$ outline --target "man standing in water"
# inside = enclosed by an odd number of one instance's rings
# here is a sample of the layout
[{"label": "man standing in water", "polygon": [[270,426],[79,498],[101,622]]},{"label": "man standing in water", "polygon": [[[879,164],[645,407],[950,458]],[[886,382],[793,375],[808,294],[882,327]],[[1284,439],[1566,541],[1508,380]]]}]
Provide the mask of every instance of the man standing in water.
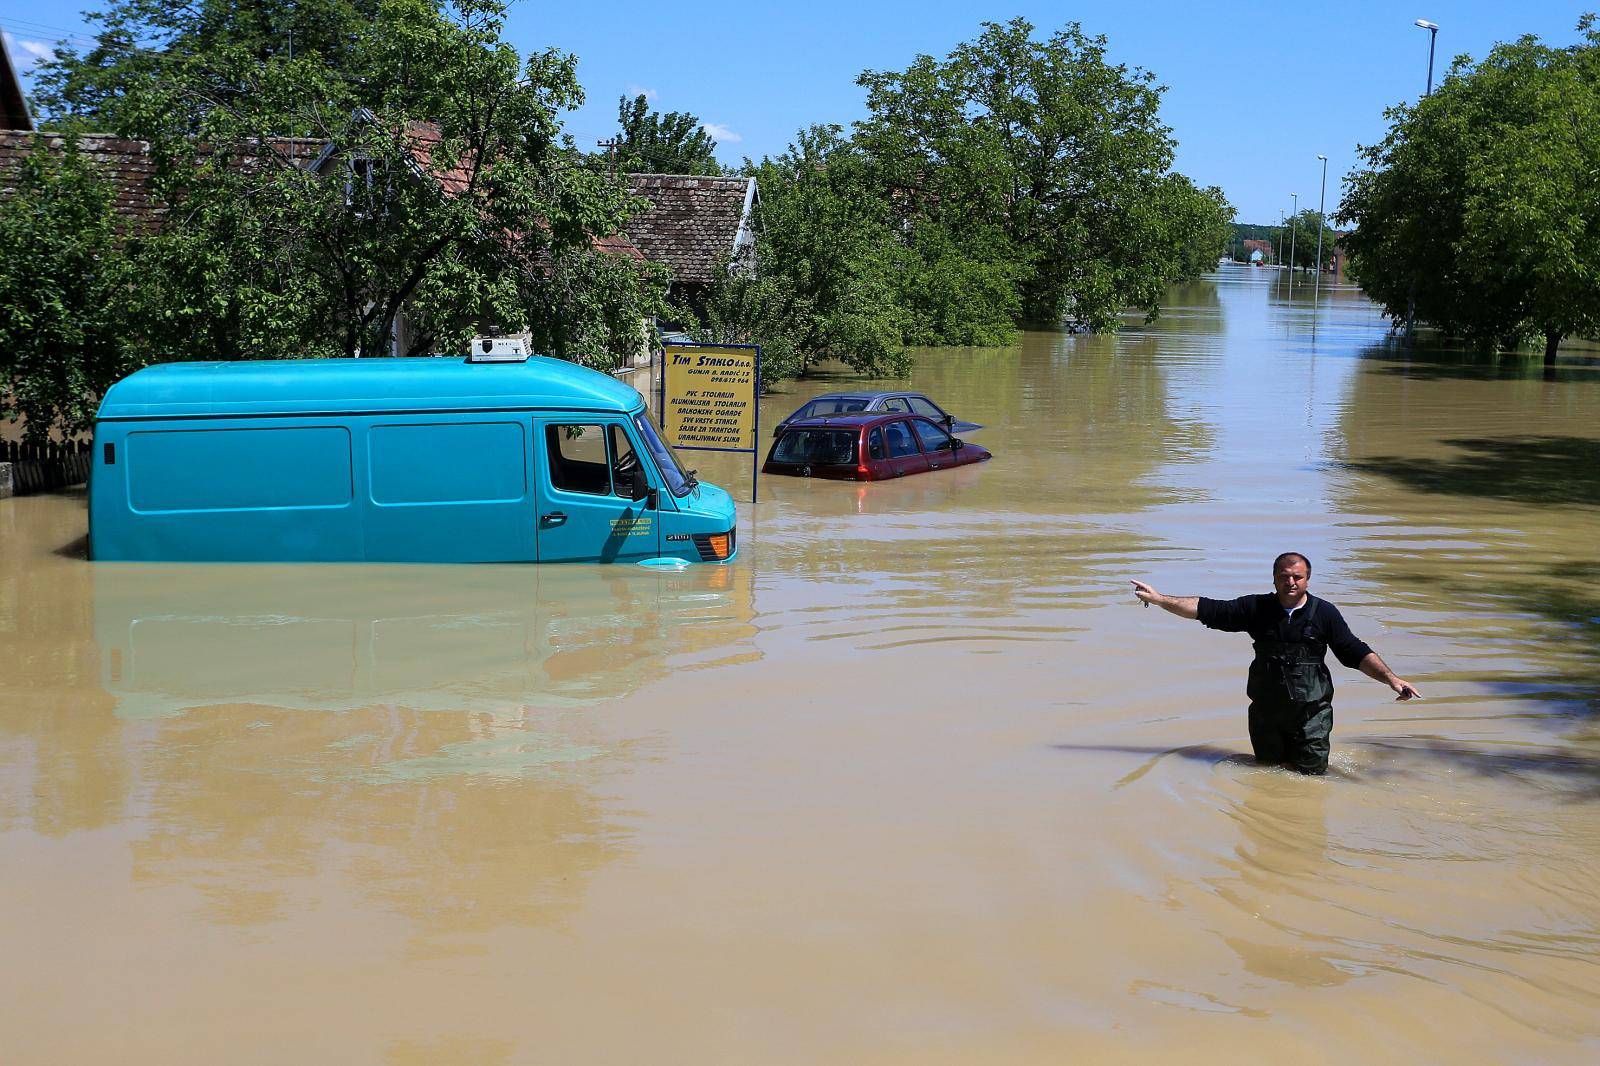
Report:
[{"label": "man standing in water", "polygon": [[1248,672],[1249,734],[1258,764],[1285,765],[1302,774],[1325,774],[1331,746],[1333,682],[1323,659],[1331,647],[1338,661],[1390,686],[1402,702],[1421,695],[1412,685],[1395,675],[1379,655],[1354,636],[1334,604],[1308,595],[1311,562],[1299,553],[1285,552],[1273,562],[1274,594],[1248,595],[1231,600],[1166,596],[1144,582],[1132,581],[1137,599],[1216,630],[1250,633],[1256,653]]}]

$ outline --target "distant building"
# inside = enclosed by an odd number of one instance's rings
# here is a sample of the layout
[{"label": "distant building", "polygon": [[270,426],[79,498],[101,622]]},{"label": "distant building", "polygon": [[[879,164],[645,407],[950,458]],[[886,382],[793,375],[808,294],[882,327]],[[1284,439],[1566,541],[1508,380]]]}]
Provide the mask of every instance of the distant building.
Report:
[{"label": "distant building", "polygon": [[1331,255],[1331,271],[1334,275],[1336,280],[1341,283],[1349,280],[1347,272],[1348,266],[1348,250],[1343,240],[1350,234],[1338,234],[1334,242]]},{"label": "distant building", "polygon": [[1275,262],[1274,249],[1272,242],[1267,240],[1246,239],[1242,242],[1246,259],[1253,264],[1260,263],[1269,264]]}]

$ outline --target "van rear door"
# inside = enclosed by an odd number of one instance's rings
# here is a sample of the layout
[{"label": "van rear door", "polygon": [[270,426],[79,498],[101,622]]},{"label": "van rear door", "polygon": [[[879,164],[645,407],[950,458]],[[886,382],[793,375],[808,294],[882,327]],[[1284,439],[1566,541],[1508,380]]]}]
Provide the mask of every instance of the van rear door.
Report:
[{"label": "van rear door", "polygon": [[534,421],[536,466],[536,522],[539,562],[623,562],[655,557],[661,555],[661,526],[650,499],[631,499],[636,472],[642,474],[653,498],[659,498],[659,487],[641,454],[626,419],[619,415],[538,416]]}]

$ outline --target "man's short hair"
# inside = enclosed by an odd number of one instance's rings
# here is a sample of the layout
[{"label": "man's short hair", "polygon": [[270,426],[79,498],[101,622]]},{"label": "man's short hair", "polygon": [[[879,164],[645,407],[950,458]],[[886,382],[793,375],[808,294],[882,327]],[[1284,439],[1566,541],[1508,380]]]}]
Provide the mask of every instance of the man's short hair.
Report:
[{"label": "man's short hair", "polygon": [[1274,561],[1272,571],[1274,575],[1289,562],[1298,561],[1305,565],[1308,578],[1312,570],[1312,564],[1306,556],[1297,552],[1290,551],[1280,554]]}]

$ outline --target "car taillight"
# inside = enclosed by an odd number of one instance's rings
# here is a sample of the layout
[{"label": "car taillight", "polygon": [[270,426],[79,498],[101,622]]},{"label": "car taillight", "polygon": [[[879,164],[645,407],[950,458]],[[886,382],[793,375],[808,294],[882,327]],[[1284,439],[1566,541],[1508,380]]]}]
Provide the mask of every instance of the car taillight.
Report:
[{"label": "car taillight", "polygon": [[863,463],[857,465],[856,472],[857,480],[869,480],[870,474],[869,467]]}]

